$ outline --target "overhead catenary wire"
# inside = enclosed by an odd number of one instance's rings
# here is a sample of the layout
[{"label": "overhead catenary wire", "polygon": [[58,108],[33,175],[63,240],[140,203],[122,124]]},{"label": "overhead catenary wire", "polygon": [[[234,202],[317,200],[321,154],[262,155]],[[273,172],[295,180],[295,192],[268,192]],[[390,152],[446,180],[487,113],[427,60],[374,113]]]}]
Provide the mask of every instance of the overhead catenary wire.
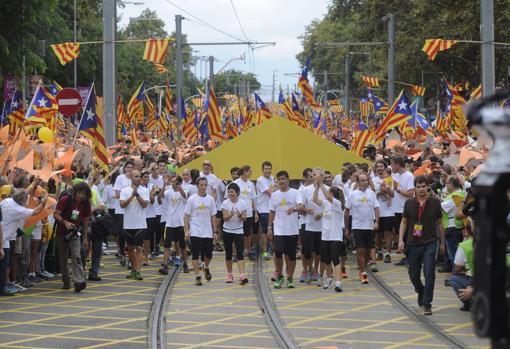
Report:
[{"label": "overhead catenary wire", "polygon": [[[196,20],[200,22],[200,24],[201,24],[210,28],[229,37],[238,41],[244,41],[244,40],[238,37],[228,33],[209,23],[203,20],[197,16],[171,1],[170,0],[166,0],[166,2],[179,9]],[[185,19],[190,21],[192,21],[188,18]]]}]

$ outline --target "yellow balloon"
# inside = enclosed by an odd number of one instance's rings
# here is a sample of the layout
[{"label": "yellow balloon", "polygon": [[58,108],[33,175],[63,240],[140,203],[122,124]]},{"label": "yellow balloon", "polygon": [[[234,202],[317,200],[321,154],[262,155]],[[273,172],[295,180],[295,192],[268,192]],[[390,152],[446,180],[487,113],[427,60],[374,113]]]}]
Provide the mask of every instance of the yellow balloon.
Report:
[{"label": "yellow balloon", "polygon": [[41,141],[45,143],[49,143],[53,142],[53,133],[49,128],[45,127],[41,127],[38,132],[38,136]]}]

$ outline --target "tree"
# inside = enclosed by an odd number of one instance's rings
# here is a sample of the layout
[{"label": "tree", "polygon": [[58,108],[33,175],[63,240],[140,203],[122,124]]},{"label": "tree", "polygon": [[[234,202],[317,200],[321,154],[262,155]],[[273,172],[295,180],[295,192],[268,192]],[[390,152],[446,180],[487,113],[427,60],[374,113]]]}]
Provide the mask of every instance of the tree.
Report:
[{"label": "tree", "polygon": [[215,93],[219,96],[225,94],[239,94],[240,91],[244,91],[249,82],[249,85],[251,91],[260,89],[261,85],[253,73],[243,73],[242,71],[233,69],[229,69],[219,74],[214,76],[214,85]]},{"label": "tree", "polygon": [[[376,41],[387,42],[387,23],[381,20],[387,13],[394,13],[396,21],[396,63],[395,80],[419,85],[422,81],[422,70],[428,97],[435,96],[439,88],[438,84],[439,78],[443,76],[454,82],[465,80],[475,86],[480,83],[480,45],[476,44],[459,43],[449,50],[439,53],[435,61],[430,62],[421,50],[425,39],[433,38],[479,40],[479,29],[480,17],[478,0],[431,1],[409,0],[374,0],[370,1],[354,0],[333,0],[326,15],[320,20],[315,20],[306,27],[305,34],[301,37],[303,49],[296,57],[303,64],[308,56],[311,55],[312,74],[321,82],[321,71],[344,72],[344,61],[348,52],[368,52],[371,56],[355,55],[351,57],[354,76],[353,87],[358,96],[366,93],[363,85],[359,79],[360,75],[369,75],[383,78],[387,76],[387,45],[335,48],[320,47],[319,43],[326,41]],[[510,11],[505,0],[495,0],[495,36],[497,42],[510,42],[510,33],[506,30],[510,24]],[[503,49],[496,47],[496,81],[500,83],[506,79],[506,71],[510,63],[510,59]],[[333,75],[329,77],[329,87],[343,87],[343,76]],[[381,87],[386,88],[384,82]]]}]

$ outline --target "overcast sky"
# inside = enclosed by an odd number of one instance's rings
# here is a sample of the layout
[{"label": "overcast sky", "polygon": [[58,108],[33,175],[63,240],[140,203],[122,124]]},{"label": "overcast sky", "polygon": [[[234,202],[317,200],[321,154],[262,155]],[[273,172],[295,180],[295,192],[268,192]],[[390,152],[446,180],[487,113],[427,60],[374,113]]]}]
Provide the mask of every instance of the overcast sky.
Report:
[{"label": "overcast sky", "polygon": [[[294,76],[285,76],[284,74],[299,72],[301,68],[295,57],[301,50],[299,36],[304,34],[305,28],[313,19],[322,17],[327,11],[328,0],[232,0],[247,38],[257,41],[276,41],[277,45],[256,49],[251,56],[249,47],[243,45],[227,46],[193,46],[195,56],[214,56],[217,60],[215,64],[215,73],[230,60],[244,54],[246,58],[245,62],[239,60],[231,62],[228,67],[256,74],[262,85],[261,93],[264,99],[270,99],[273,76],[273,70],[277,70],[276,75],[276,90],[280,84],[285,91],[288,84],[292,90],[299,77]],[[121,18],[120,27],[127,26],[130,17],[136,17],[146,8],[156,11],[159,17],[165,21],[166,31],[170,33],[175,30],[175,15],[180,14],[192,21],[183,21],[183,33],[188,35],[188,42],[216,42],[235,41],[235,39],[198,23],[199,21],[170,3],[176,4],[193,15],[227,33],[238,38],[245,38],[237,20],[230,0],[136,0],[136,2],[144,2],[144,5],[127,4],[125,8],[120,9],[118,14]],[[205,74],[206,62],[191,68],[199,78]]]}]

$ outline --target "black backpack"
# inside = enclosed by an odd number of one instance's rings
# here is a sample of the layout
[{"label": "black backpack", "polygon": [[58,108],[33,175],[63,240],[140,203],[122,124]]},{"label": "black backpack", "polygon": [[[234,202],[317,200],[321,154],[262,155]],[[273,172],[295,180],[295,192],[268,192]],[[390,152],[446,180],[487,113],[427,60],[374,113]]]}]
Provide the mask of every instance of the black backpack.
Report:
[{"label": "black backpack", "polygon": [[92,215],[91,222],[91,232],[92,236],[96,239],[105,239],[111,233],[114,237],[118,235],[118,225],[114,218],[105,211],[97,211]]}]

